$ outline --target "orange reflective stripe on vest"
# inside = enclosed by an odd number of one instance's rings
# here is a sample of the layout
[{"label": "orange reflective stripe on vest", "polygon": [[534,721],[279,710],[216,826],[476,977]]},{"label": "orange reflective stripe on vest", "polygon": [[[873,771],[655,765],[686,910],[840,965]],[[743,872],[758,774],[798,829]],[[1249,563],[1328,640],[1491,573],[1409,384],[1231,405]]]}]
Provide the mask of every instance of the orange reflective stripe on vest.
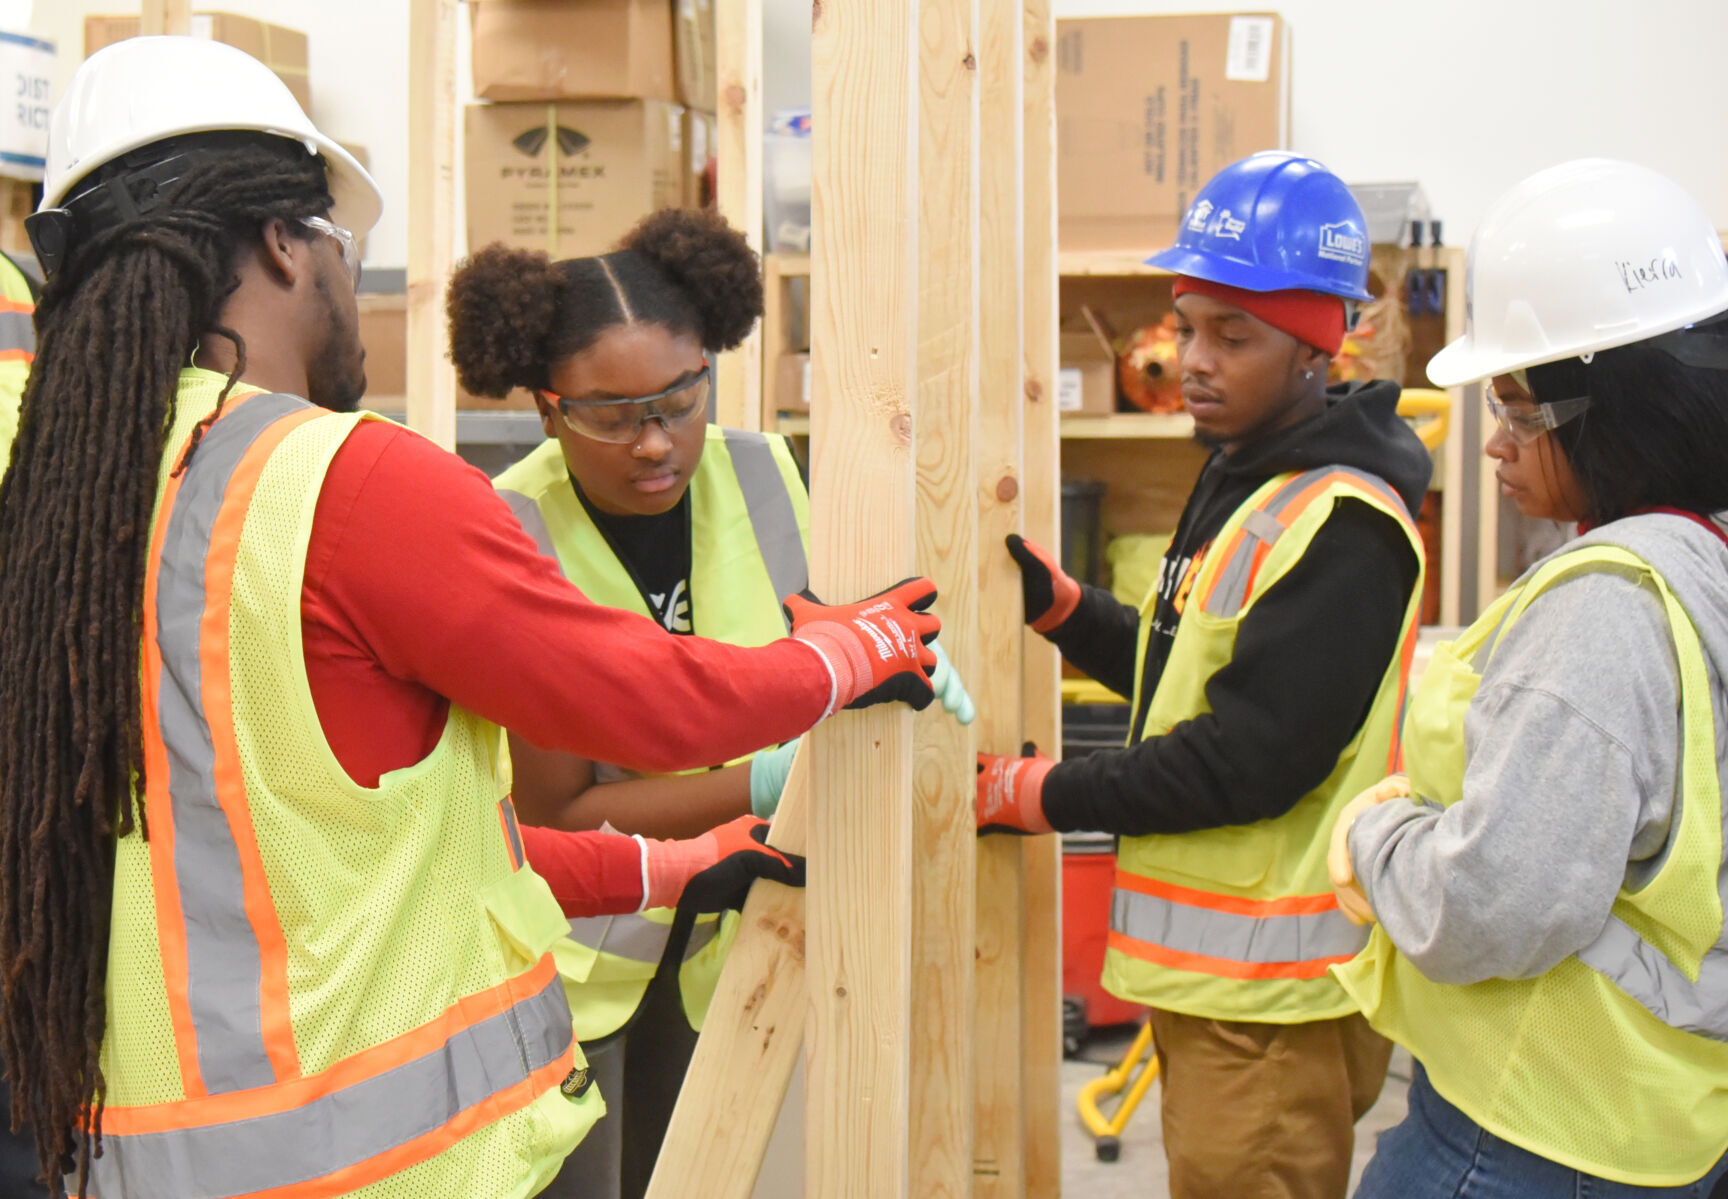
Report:
[{"label": "orange reflective stripe on vest", "polygon": [[[532,970],[454,1002],[440,1017],[382,1044],[365,1047],[313,1076],[302,1075],[290,1009],[287,948],[254,830],[233,716],[229,635],[236,561],[251,500],[273,450],[301,425],[328,415],[299,398],[253,391],[231,397],[183,470],[170,478],[152,535],[143,617],[146,800],[161,960],[185,1099],[145,1106],[106,1106],[102,1116],[103,1155],[94,1162],[94,1193],[137,1199],[210,1199],[248,1194],[303,1199],[347,1193],[421,1161],[554,1087],[573,1066],[574,1037],[561,982],[549,953]],[[505,835],[519,866],[520,842],[506,808]]]},{"label": "orange reflective stripe on vest", "polygon": [[35,334],[33,320],[34,305],[26,300],[12,300],[0,298],[0,363],[21,361],[27,363],[33,362],[35,346]]},{"label": "orange reflective stripe on vest", "polygon": [[1256,900],[1201,891],[1118,871],[1110,935],[1111,947],[1151,963],[1238,979],[1321,978],[1329,965],[1351,959],[1366,943],[1369,931],[1351,924],[1338,908],[1334,893]]}]

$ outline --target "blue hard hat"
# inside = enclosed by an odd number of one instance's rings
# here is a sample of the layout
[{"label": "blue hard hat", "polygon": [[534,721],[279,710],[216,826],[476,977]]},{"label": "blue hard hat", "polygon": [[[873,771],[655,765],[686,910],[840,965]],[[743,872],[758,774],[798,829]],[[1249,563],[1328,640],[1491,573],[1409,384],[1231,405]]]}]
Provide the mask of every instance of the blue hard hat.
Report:
[{"label": "blue hard hat", "polygon": [[1374,298],[1367,290],[1370,251],[1366,219],[1348,187],[1320,162],[1288,152],[1266,150],[1225,167],[1202,188],[1184,218],[1175,245],[1146,261],[1175,273],[1256,292],[1303,289],[1363,302]]}]

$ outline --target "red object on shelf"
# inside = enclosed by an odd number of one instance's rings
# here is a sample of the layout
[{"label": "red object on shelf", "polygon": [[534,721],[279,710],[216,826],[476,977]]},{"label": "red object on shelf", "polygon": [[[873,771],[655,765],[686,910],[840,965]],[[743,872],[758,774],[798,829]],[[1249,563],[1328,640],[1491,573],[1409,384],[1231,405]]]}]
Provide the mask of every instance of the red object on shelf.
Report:
[{"label": "red object on shelf", "polygon": [[1070,852],[1063,855],[1062,893],[1063,943],[1062,994],[1083,999],[1088,1027],[1136,1022],[1146,1009],[1105,992],[1100,982],[1108,936],[1116,862],[1113,852]]}]

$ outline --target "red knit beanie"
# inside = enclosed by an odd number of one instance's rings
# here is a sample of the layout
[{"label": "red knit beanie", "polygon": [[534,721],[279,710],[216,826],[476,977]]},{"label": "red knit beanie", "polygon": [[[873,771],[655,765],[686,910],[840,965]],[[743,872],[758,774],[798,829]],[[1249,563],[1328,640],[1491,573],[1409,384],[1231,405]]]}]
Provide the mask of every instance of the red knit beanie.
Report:
[{"label": "red knit beanie", "polygon": [[1296,289],[1256,292],[1184,275],[1176,277],[1173,287],[1173,298],[1191,292],[1207,296],[1240,309],[1268,324],[1330,355],[1336,355],[1341,348],[1346,330],[1345,304],[1341,298],[1313,291]]}]

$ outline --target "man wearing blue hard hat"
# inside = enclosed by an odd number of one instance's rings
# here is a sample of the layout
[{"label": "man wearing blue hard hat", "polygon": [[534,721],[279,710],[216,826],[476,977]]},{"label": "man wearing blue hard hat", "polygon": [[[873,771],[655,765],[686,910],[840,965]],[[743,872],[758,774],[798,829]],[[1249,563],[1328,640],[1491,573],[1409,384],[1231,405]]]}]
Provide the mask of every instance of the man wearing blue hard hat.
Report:
[{"label": "man wearing blue hard hat", "polygon": [[1021,567],[1027,620],[1071,661],[1133,702],[1129,747],[1054,765],[1045,758],[980,758],[979,827],[1034,832],[1097,830],[1119,835],[1118,878],[1103,985],[1115,995],[1149,1005],[1163,1078],[1163,1121],[1172,1193],[1180,1199],[1234,1195],[1342,1198],[1348,1185],[1354,1122],[1377,1098],[1390,1052],[1326,969],[1357,954],[1367,938],[1338,908],[1325,867],[1327,837],[1338,810],[1398,766],[1397,731],[1422,594],[1423,548],[1412,520],[1432,472],[1428,453],[1395,412],[1400,388],[1390,380],[1327,387],[1353,304],[1369,299],[1366,221],[1346,186],[1318,161],[1271,151],[1236,162],[1207,183],[1186,215],[1176,244],[1150,261],[1173,271],[1181,386],[1200,441],[1213,450],[1186,505],[1154,590],[1138,611],[1065,575],[1050,552],[1011,536],[1007,548]]}]

